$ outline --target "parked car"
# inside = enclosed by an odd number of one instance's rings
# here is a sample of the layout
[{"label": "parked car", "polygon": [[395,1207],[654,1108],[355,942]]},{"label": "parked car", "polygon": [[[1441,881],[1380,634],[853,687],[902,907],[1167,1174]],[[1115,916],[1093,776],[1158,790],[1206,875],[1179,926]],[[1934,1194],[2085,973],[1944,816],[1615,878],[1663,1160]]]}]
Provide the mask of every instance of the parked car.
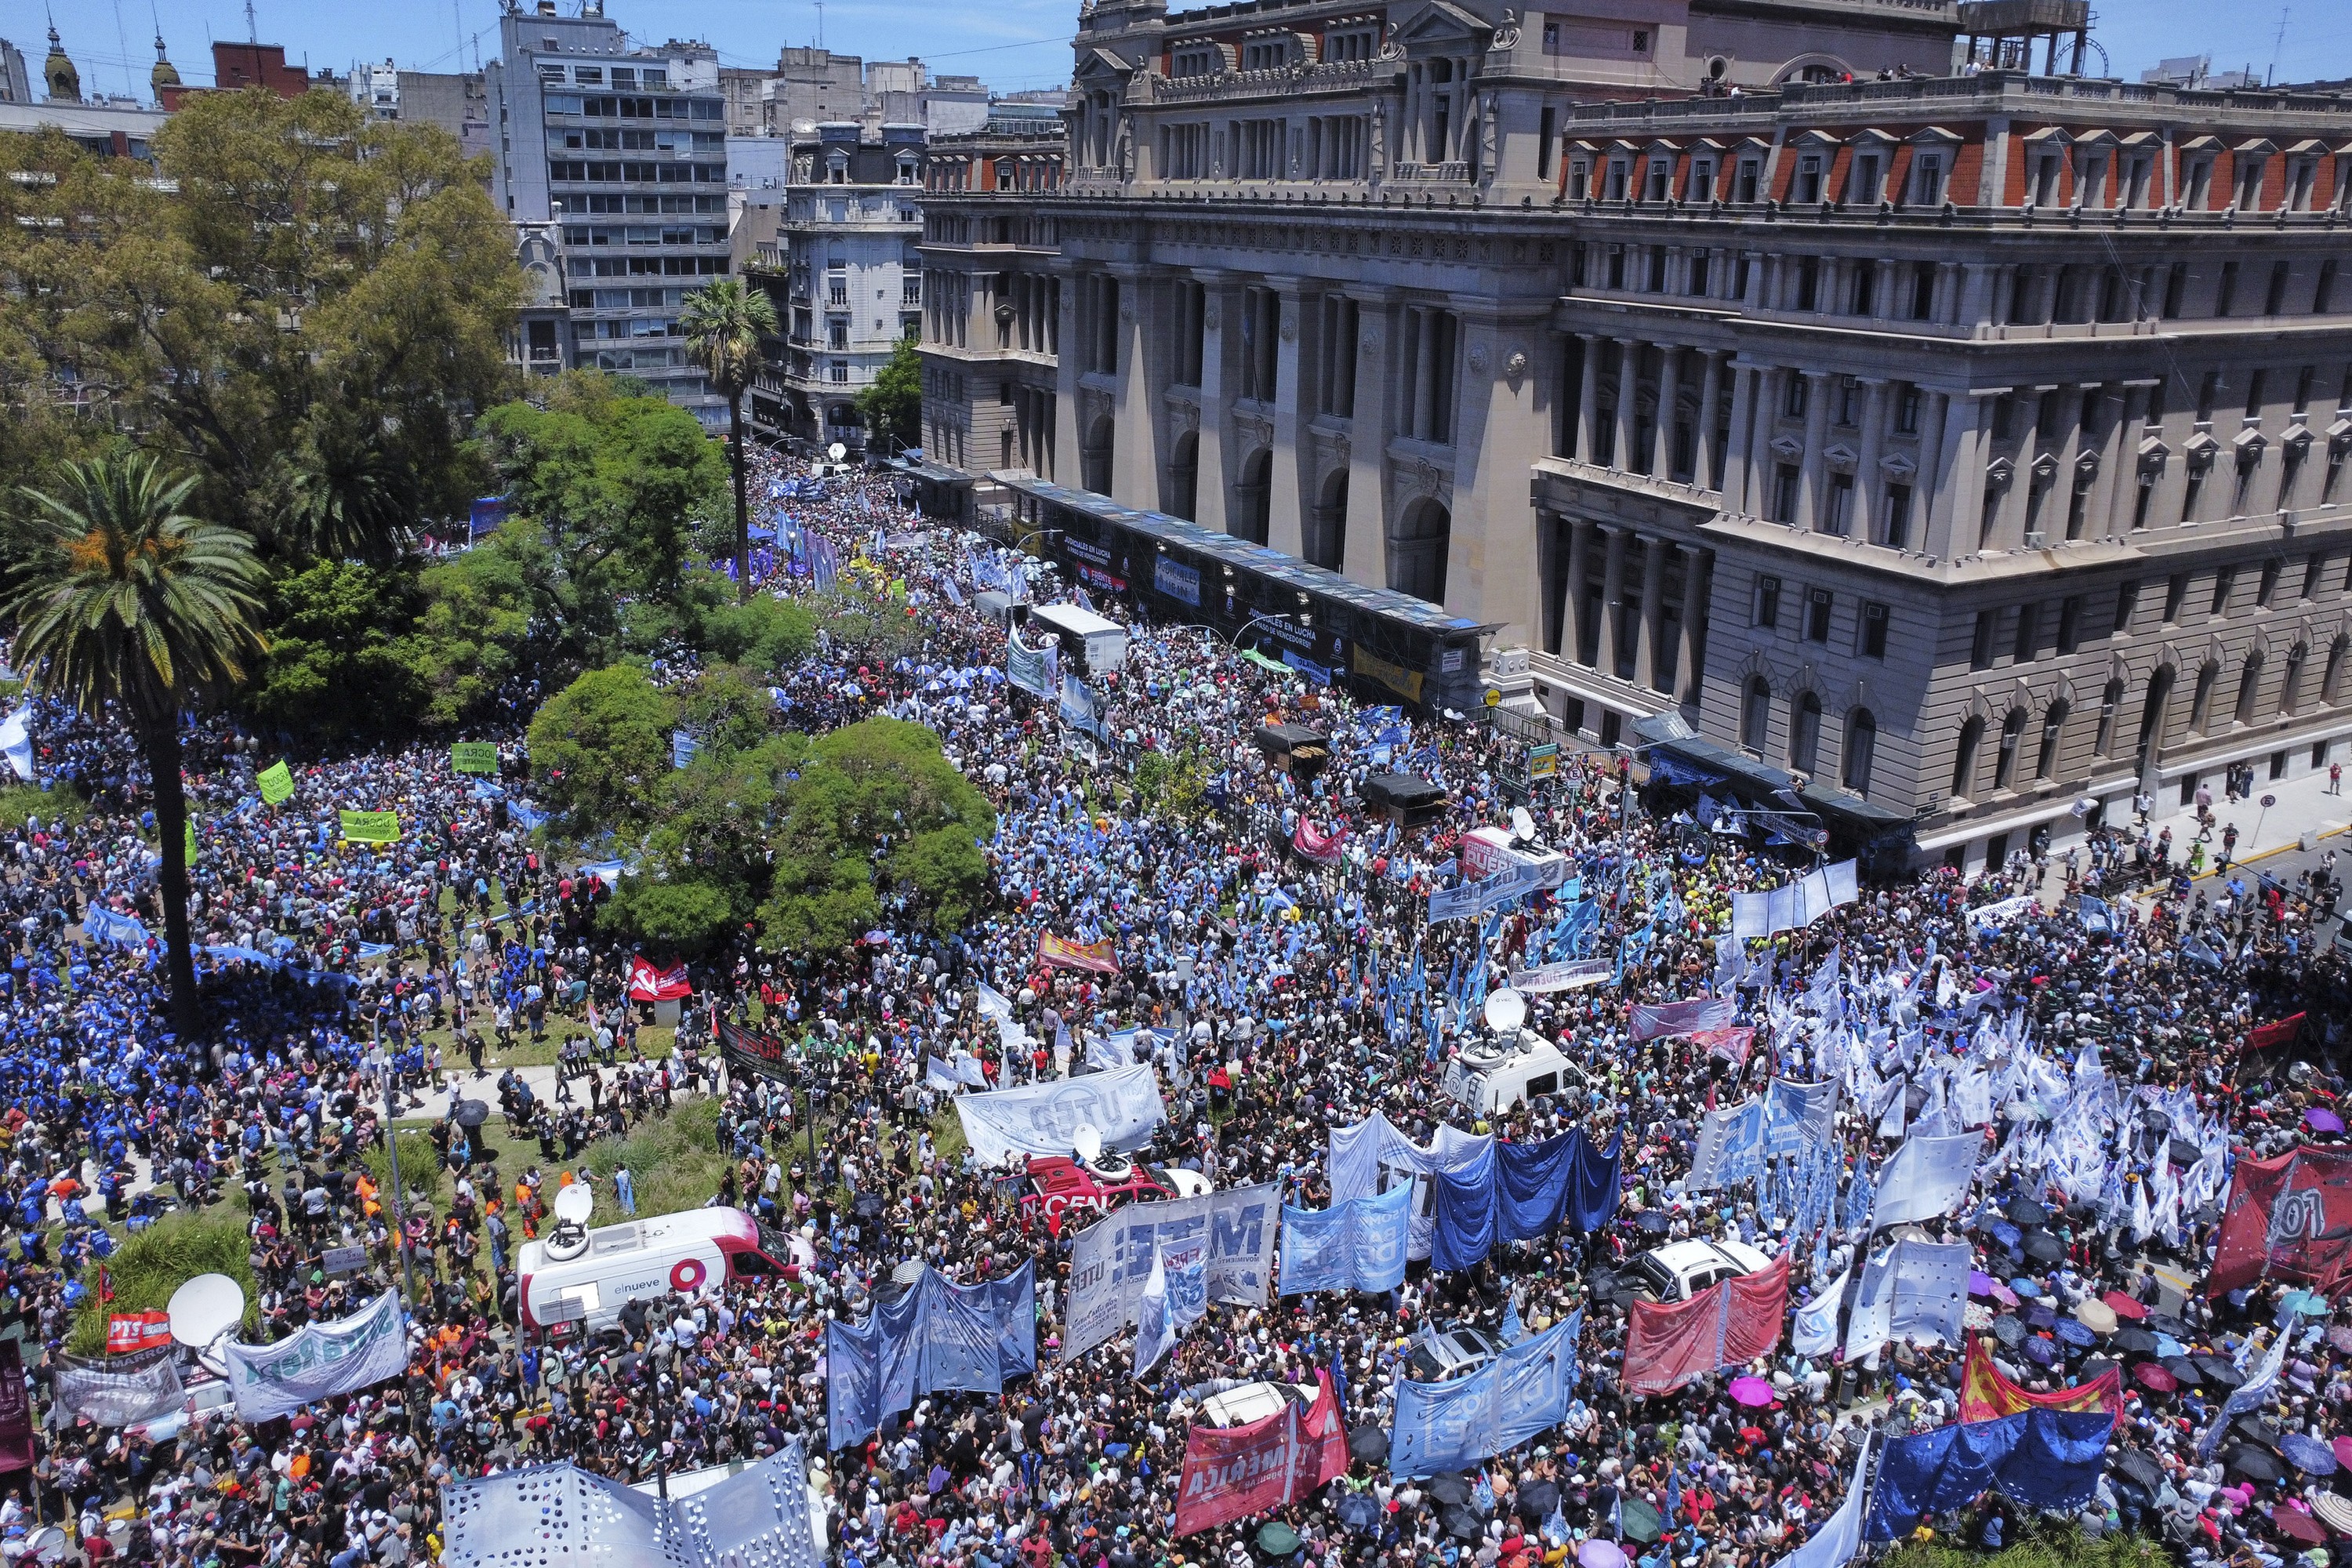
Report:
[{"label": "parked car", "polygon": [[186,1384],[186,1396],[181,1407],[147,1422],[131,1425],[124,1429],[126,1436],[140,1437],[158,1446],[173,1442],[191,1423],[200,1427],[225,1412],[234,1411],[233,1386],[225,1379],[207,1376]]},{"label": "parked car", "polygon": [[1303,1407],[1312,1403],[1318,1391],[1314,1388],[1273,1382],[1254,1382],[1211,1395],[1202,1402],[1194,1423],[1220,1429],[1245,1426],[1280,1413],[1286,1404],[1295,1404]]},{"label": "parked car", "polygon": [[1451,1382],[1475,1373],[1501,1353],[1506,1347],[1499,1336],[1487,1329],[1472,1324],[1457,1324],[1422,1335],[1407,1356],[1407,1372],[1413,1380],[1429,1383]]},{"label": "parked car", "polygon": [[1758,1272],[1769,1267],[1771,1260],[1753,1247],[1736,1241],[1692,1240],[1668,1244],[1634,1258],[1627,1269],[1645,1299],[1664,1304],[1684,1300],[1722,1280]]}]

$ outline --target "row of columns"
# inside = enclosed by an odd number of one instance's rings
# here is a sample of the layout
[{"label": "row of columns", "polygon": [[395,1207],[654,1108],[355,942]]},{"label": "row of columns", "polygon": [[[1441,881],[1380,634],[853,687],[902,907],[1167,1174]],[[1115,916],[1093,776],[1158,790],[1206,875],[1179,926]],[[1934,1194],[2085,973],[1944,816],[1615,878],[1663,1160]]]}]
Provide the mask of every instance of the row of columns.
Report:
[{"label": "row of columns", "polygon": [[[1638,389],[1644,341],[1635,338],[1612,338],[1595,333],[1580,333],[1581,366],[1573,431],[1567,433],[1570,454],[1584,463],[1600,463],[1605,432],[1611,466],[1625,471],[1642,468],[1631,459],[1638,435]],[[1699,389],[1696,412],[1692,482],[1705,489],[1721,489],[1720,457],[1713,437],[1721,421],[1723,374],[1729,351],[1659,344],[1660,363],[1655,406],[1644,471],[1655,478],[1672,478],[1674,436],[1685,361],[1696,356]],[[1618,344],[1617,392],[1611,424],[1604,433],[1599,403],[1600,373],[1604,343]]]},{"label": "row of columns", "polygon": [[[1664,690],[1662,656],[1666,647],[1664,588],[1669,551],[1682,555],[1682,591],[1678,601],[1679,650],[1671,670],[1685,700],[1696,700],[1702,678],[1714,552],[1628,528],[1562,515],[1552,522],[1565,536],[1565,568],[1560,589],[1564,603],[1548,618],[1558,637],[1552,651],[1570,663],[1618,678],[1617,651],[1631,631],[1634,653],[1632,683],[1645,690]],[[1629,549],[1637,539],[1643,545],[1638,606],[1629,604],[1627,575]],[[1595,548],[1601,553],[1602,584],[1596,625],[1588,593]],[[1582,652],[1590,640],[1595,658],[1586,661]]]}]

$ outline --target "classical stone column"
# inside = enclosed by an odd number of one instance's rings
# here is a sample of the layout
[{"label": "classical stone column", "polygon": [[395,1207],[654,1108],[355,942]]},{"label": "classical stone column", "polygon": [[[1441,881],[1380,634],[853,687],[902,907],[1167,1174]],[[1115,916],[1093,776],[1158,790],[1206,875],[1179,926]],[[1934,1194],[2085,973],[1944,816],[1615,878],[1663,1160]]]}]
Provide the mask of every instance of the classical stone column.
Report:
[{"label": "classical stone column", "polygon": [[1805,427],[1796,516],[1791,520],[1795,527],[1811,532],[1819,527],[1819,508],[1825,485],[1823,458],[1829,414],[1830,372],[1808,370],[1801,372],[1807,384]]},{"label": "classical stone column", "polygon": [[1060,297],[1059,339],[1063,349],[1057,358],[1049,448],[1042,457],[1036,470],[1041,478],[1076,487],[1080,483],[1080,436],[1078,422],[1081,402],[1079,380],[1084,355],[1078,353],[1078,273],[1064,273]]},{"label": "classical stone column", "polygon": [[1668,542],[1656,536],[1644,536],[1642,595],[1636,635],[1635,683],[1645,689],[1655,689],[1658,645],[1662,639],[1664,571]]},{"label": "classical stone column", "polygon": [[1593,526],[1584,520],[1569,514],[1559,521],[1567,533],[1566,573],[1563,598],[1561,643],[1558,651],[1571,664],[1582,664],[1581,651],[1588,629],[1587,581],[1589,574],[1589,544]]},{"label": "classical stone column", "polygon": [[1445,602],[1454,612],[1504,626],[1497,647],[1533,642],[1543,622],[1536,518],[1529,489],[1529,472],[1549,450],[1550,425],[1545,393],[1558,367],[1538,365],[1537,356],[1549,354],[1548,301],[1504,301],[1456,294],[1449,302],[1460,324],[1457,366],[1442,366],[1440,375],[1458,375],[1454,411],[1454,472],[1448,503],[1453,514]]},{"label": "classical stone column", "polygon": [[1277,320],[1276,383],[1269,471],[1268,545],[1293,557],[1303,555],[1302,500],[1299,454],[1301,410],[1309,406],[1304,374],[1302,302],[1299,278],[1269,276],[1263,282],[1276,293]]},{"label": "classical stone column", "polygon": [[1617,650],[1622,644],[1623,590],[1627,532],[1624,529],[1601,525],[1606,545],[1601,632],[1593,667],[1614,678],[1617,673]]},{"label": "classical stone column", "polygon": [[1943,490],[1949,500],[1937,505],[1927,532],[1926,549],[1928,554],[1946,560],[1978,553],[1988,448],[1987,425],[1992,394],[1972,392],[1952,398],[1946,424],[1946,442],[1950,451],[1950,479]]},{"label": "classical stone column", "polygon": [[1619,392],[1615,415],[1615,434],[1611,454],[1611,467],[1631,473],[1634,468],[1633,448],[1637,426],[1637,394],[1641,345],[1638,339],[1620,339]]},{"label": "classical stone column", "polygon": [[2129,534],[2137,499],[2138,461],[2136,435],[2141,422],[2147,389],[2158,384],[2153,381],[2134,380],[2124,383],[2120,388],[2121,405],[2105,445],[2101,480],[2104,490],[2106,536],[2119,538]]},{"label": "classical stone column", "polygon": [[1685,350],[1679,345],[1660,345],[1661,362],[1648,473],[1654,479],[1667,480],[1672,479],[1673,439],[1679,392],[1678,382],[1679,361]]},{"label": "classical stone column", "polygon": [[1883,510],[1879,467],[1886,414],[1889,382],[1885,378],[1864,377],[1865,400],[1855,479],[1854,516],[1849,520],[1851,527],[1862,540],[1876,543],[1881,537],[1878,521]]},{"label": "classical stone column", "polygon": [[1385,530],[1386,451],[1395,407],[1391,367],[1394,329],[1390,290],[1375,288],[1350,289],[1349,294],[1358,303],[1356,397],[1349,427],[1349,479],[1342,564],[1347,579],[1373,588],[1389,586]]},{"label": "classical stone column", "polygon": [[1722,489],[1722,456],[1716,444],[1722,389],[1723,351],[1706,350],[1702,353],[1703,370],[1695,435],[1693,481],[1706,490]]},{"label": "classical stone column", "polygon": [[1701,698],[1706,635],[1706,622],[1711,583],[1713,552],[1686,548],[1681,612],[1682,652],[1676,673],[1684,704],[1696,704]]},{"label": "classical stone column", "polygon": [[1916,521],[1910,547],[1923,550],[1933,531],[1932,517],[1946,505],[1945,481],[1940,468],[1946,447],[1946,422],[1950,401],[1950,394],[1941,391],[1924,391],[1918,463],[1914,478],[1914,507]]},{"label": "classical stone column", "polygon": [[1576,415],[1577,424],[1570,452],[1577,460],[1591,463],[1597,460],[1599,426],[1597,401],[1599,363],[1603,338],[1592,333],[1578,333],[1581,346],[1580,388]]},{"label": "classical stone column", "polygon": [[1170,290],[1150,278],[1142,267],[1123,263],[1110,268],[1119,284],[1119,338],[1118,384],[1114,405],[1112,495],[1121,504],[1145,510],[1158,509],[1161,459],[1160,437],[1167,418],[1160,392],[1171,381],[1167,358],[1171,336],[1166,321]]},{"label": "classical stone column", "polygon": [[[1241,338],[1234,314],[1240,305],[1231,274],[1220,270],[1198,268],[1193,275],[1202,287],[1202,338],[1200,414],[1196,449],[1195,520],[1202,528],[1226,531],[1231,482],[1226,435],[1235,382],[1233,346]],[[1062,360],[1066,365],[1074,356],[1065,353]]]},{"label": "classical stone column", "polygon": [[1731,363],[1734,378],[1729,435],[1724,466],[1721,505],[1726,511],[1753,514],[1754,510],[1751,448],[1760,367],[1751,362],[1736,358]]}]

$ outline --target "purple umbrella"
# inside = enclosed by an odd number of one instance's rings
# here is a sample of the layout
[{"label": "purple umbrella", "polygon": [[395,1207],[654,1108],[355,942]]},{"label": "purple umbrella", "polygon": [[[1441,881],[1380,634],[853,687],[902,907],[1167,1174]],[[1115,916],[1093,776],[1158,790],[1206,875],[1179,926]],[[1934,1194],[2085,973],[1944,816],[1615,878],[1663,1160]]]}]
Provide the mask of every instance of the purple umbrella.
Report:
[{"label": "purple umbrella", "polygon": [[1982,1270],[1971,1270],[1969,1291],[1971,1296],[1990,1297],[1993,1291],[1993,1281],[1990,1276]]},{"label": "purple umbrella", "polygon": [[1628,1560],[1622,1550],[1612,1542],[1596,1538],[1587,1540],[1579,1546],[1576,1560],[1580,1568],[1626,1568]]},{"label": "purple umbrella", "polygon": [[2314,1107],[2305,1112],[2304,1121],[2315,1131],[2343,1133],[2346,1130],[2346,1124],[2341,1116],[2331,1110]]}]

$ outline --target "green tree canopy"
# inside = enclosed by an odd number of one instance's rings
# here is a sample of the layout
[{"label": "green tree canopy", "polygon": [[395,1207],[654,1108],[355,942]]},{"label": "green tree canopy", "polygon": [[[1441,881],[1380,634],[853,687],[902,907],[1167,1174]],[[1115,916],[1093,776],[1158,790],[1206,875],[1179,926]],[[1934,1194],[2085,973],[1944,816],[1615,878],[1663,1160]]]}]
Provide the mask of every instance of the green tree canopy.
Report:
[{"label": "green tree canopy", "polygon": [[706,650],[718,658],[766,673],[779,672],[806,658],[815,646],[816,623],[813,616],[801,606],[761,593],[744,602],[719,606],[705,616],[700,641]]},{"label": "green tree canopy", "polygon": [[890,357],[867,387],[859,393],[855,402],[872,440],[878,445],[887,438],[901,449],[921,446],[922,367],[915,338],[909,336],[898,340]]},{"label": "green tree canopy", "polygon": [[529,727],[528,741],[534,774],[563,835],[583,839],[607,827],[622,833],[642,828],[652,817],[665,790],[671,757],[671,732],[678,716],[676,698],[655,686],[644,670],[631,666],[614,666],[586,672],[542,705]]},{"label": "green tree canopy", "polygon": [[258,664],[244,701],[256,718],[289,730],[337,739],[367,730],[396,731],[412,725],[425,713],[432,695],[425,674],[415,660],[415,644],[400,634],[416,616],[420,593],[414,571],[340,561],[324,561],[279,577],[271,586],[268,618],[274,629],[268,651]]}]

